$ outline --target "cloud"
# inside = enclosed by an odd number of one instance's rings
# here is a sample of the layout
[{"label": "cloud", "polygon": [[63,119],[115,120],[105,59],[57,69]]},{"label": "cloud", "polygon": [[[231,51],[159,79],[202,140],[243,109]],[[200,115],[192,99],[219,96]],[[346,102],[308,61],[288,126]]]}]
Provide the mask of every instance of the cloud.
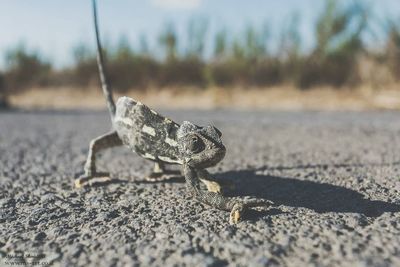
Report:
[{"label": "cloud", "polygon": [[168,9],[195,9],[199,7],[202,1],[203,0],[153,0],[151,1],[154,6],[163,8]]}]

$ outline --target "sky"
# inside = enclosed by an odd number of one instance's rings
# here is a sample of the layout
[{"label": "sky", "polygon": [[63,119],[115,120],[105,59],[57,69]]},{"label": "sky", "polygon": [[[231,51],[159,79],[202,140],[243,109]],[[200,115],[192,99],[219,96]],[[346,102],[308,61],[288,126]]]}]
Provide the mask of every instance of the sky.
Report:
[{"label": "sky", "polygon": [[[171,22],[175,25],[179,35],[184,36],[187,31],[187,25],[191,18],[200,18],[207,19],[209,37],[214,32],[222,28],[226,28],[234,33],[239,33],[249,24],[260,26],[266,23],[274,35],[274,30],[279,29],[286,23],[292,14],[296,12],[300,15],[299,30],[306,47],[313,44],[313,25],[325,1],[320,0],[174,0],[98,0],[100,27],[102,38],[111,44],[116,44],[123,34],[134,46],[138,46],[142,35],[147,38],[151,50],[157,52],[157,36],[167,23]],[[60,67],[70,64],[72,59],[72,48],[80,43],[94,44],[94,38],[90,0],[0,0],[0,67],[4,66],[4,52],[20,43],[25,43],[28,48],[38,50],[48,59]],[[359,0],[370,4],[374,16],[379,18],[392,17],[400,19],[400,0]]]}]

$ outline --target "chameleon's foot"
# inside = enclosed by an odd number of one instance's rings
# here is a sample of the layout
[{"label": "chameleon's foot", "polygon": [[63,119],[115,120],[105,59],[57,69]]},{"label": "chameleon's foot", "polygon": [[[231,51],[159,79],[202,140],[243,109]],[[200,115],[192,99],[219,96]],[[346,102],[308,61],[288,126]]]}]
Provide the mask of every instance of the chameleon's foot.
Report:
[{"label": "chameleon's foot", "polygon": [[251,201],[239,202],[234,205],[231,211],[230,216],[229,222],[232,226],[232,224],[237,224],[240,220],[244,211],[249,208],[266,207],[270,206],[274,204],[272,201],[266,200],[255,200]]},{"label": "chameleon's foot", "polygon": [[154,172],[149,175],[145,178],[146,181],[153,182],[158,182],[170,180],[176,178],[181,177],[181,173],[178,171],[173,171],[167,170],[169,171],[158,172]]},{"label": "chameleon's foot", "polygon": [[239,203],[238,203],[236,204],[235,204],[231,211],[230,215],[229,222],[231,225],[236,224],[239,222],[241,217],[244,210],[244,208],[243,204]]},{"label": "chameleon's foot", "polygon": [[75,184],[75,188],[80,188],[92,186],[96,184],[102,184],[109,183],[111,180],[109,173],[105,173],[104,172],[100,173],[96,173],[92,175],[85,175],[78,177],[80,178],[75,179],[74,186]]},{"label": "chameleon's foot", "polygon": [[206,179],[201,179],[201,180],[206,186],[208,191],[211,192],[218,193],[222,193],[222,188],[220,184],[214,181],[204,180]]}]

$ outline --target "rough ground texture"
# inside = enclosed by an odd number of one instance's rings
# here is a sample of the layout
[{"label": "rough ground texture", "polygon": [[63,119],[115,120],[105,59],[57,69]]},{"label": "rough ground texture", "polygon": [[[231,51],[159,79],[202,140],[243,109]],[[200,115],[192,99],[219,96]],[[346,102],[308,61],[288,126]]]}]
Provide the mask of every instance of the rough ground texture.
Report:
[{"label": "rough ground texture", "polygon": [[127,265],[160,266],[184,265],[193,266],[400,266],[400,114],[395,112],[337,113],[300,112],[296,113],[213,111],[208,112],[186,111],[169,111],[163,112],[179,122],[189,119],[199,124],[212,123],[222,130],[227,152],[226,159],[211,171],[221,181],[236,185],[227,194],[237,196],[254,196],[274,201],[277,205],[269,209],[249,212],[245,220],[236,226],[228,226],[228,213],[210,208],[190,198],[181,179],[160,183],[147,183],[142,180],[152,167],[151,163],[140,158],[123,147],[104,152],[99,162],[100,170],[108,170],[121,181],[106,186],[76,191],[72,186],[73,180],[82,170],[89,142],[93,138],[109,130],[109,118],[105,112],[48,112],[32,113],[12,112],[0,113],[0,250],[3,257],[0,265],[21,260],[42,262],[58,266],[123,266]]}]

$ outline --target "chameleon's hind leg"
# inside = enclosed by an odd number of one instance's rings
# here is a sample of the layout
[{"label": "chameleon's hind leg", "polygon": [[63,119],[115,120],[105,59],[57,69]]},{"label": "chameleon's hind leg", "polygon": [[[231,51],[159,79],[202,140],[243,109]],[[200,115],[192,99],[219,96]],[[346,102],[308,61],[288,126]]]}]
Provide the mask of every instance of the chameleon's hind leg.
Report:
[{"label": "chameleon's hind leg", "polygon": [[148,181],[152,182],[156,182],[163,181],[182,176],[180,171],[171,170],[167,170],[165,167],[164,163],[160,162],[161,161],[156,161],[154,167],[153,172],[145,178]]},{"label": "chameleon's hind leg", "polygon": [[122,145],[122,142],[115,131],[105,134],[94,139],[90,142],[89,152],[87,158],[84,168],[84,175],[80,177],[75,180],[75,187],[78,188],[96,183],[106,182],[110,180],[108,173],[98,173],[96,170],[96,154],[101,151],[105,149]]}]

